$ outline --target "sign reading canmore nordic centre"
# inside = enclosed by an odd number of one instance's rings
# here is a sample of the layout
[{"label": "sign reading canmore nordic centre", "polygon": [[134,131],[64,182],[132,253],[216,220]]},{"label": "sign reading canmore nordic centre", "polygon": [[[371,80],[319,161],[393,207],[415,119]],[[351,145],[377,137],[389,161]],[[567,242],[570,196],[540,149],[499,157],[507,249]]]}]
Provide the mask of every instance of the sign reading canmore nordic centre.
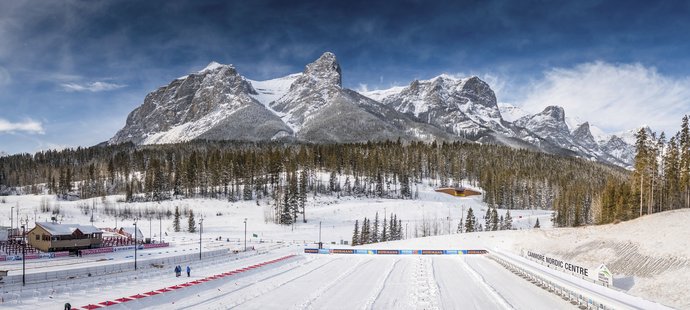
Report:
[{"label": "sign reading canmore nordic centre", "polygon": [[545,255],[532,252],[528,250],[528,257],[538,260],[542,261],[550,265],[553,265],[564,269],[581,275],[588,276],[588,269],[580,266],[549,257]]}]

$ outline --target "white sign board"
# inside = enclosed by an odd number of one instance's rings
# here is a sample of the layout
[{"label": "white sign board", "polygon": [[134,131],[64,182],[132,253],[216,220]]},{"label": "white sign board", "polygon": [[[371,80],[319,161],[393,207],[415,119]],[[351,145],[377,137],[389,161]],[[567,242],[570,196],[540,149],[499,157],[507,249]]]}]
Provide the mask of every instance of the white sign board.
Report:
[{"label": "white sign board", "polygon": [[601,264],[597,269],[597,280],[598,280],[608,286],[613,286],[613,276],[609,269],[603,264]]}]

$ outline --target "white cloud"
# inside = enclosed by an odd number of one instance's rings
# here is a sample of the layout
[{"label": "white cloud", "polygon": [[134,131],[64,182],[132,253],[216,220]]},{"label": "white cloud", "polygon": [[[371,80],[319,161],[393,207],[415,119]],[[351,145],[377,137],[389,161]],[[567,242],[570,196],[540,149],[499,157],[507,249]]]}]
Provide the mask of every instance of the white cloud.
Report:
[{"label": "white cloud", "polygon": [[42,123],[29,119],[22,122],[18,122],[14,123],[4,119],[0,119],[0,133],[10,133],[20,131],[36,134],[45,134]]},{"label": "white cloud", "polygon": [[114,90],[125,87],[126,85],[98,81],[96,82],[78,84],[80,83],[62,83],[61,85],[63,89],[69,92],[94,92],[109,91]]},{"label": "white cloud", "polygon": [[640,64],[613,64],[602,62],[582,63],[572,68],[555,68],[545,73],[545,77],[529,86],[523,100],[519,101],[522,108],[533,113],[539,112],[549,105],[558,105],[564,107],[567,115],[586,120],[610,132],[632,129],[645,124],[657,131],[663,130],[672,135],[679,129],[681,116],[690,112],[690,78],[674,78],[662,75],[654,67],[646,67]]}]

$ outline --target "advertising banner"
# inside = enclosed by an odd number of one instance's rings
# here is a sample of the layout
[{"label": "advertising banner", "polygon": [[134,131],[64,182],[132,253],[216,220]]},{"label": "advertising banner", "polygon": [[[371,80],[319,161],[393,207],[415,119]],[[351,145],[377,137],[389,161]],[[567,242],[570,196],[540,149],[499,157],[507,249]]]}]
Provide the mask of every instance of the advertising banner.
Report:
[{"label": "advertising banner", "polygon": [[168,247],[169,245],[169,243],[152,243],[150,244],[144,244],[143,247],[144,249],[155,248],[159,248]]},{"label": "advertising banner", "polygon": [[354,249],[333,249],[329,251],[331,252],[329,253],[336,254],[355,254],[355,253]]},{"label": "advertising banner", "polygon": [[104,248],[89,249],[81,250],[81,254],[84,255],[100,254],[105,253],[109,253],[114,251],[115,250],[111,247],[102,247]]},{"label": "advertising banner", "polygon": [[53,253],[53,257],[65,257],[69,256],[69,251],[62,251],[60,252],[55,252]]},{"label": "advertising banner", "polygon": [[400,254],[400,251],[398,250],[377,250],[377,254],[386,255],[395,255]]}]

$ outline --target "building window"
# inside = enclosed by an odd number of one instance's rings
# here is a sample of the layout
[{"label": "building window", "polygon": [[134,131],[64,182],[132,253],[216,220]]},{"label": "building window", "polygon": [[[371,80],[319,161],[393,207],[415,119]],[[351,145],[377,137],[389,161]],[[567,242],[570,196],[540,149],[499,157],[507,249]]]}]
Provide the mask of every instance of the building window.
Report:
[{"label": "building window", "polygon": [[40,235],[36,234],[35,236],[35,240],[38,240],[36,241],[40,240]]}]

